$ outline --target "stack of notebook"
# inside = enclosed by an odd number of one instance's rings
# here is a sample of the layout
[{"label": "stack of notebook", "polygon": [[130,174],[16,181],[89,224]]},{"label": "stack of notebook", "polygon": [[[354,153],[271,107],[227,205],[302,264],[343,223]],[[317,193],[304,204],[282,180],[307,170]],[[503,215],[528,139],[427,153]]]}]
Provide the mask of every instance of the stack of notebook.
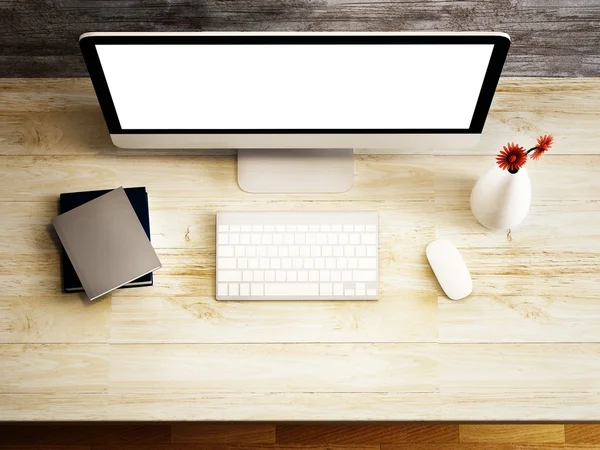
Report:
[{"label": "stack of notebook", "polygon": [[135,188],[69,193],[60,195],[60,215],[54,218],[52,222],[63,245],[62,263],[63,271],[63,291],[68,292],[76,292],[85,291],[89,298],[93,300],[117,288],[128,287],[149,286],[153,284],[153,271],[162,266],[150,242],[150,229],[147,191],[142,187]]}]

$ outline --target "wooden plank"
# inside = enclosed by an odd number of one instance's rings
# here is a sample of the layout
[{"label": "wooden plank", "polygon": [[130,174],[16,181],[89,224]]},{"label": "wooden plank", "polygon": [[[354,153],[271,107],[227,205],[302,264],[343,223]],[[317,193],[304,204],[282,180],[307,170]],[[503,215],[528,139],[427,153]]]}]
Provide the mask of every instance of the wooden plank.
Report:
[{"label": "wooden plank", "polygon": [[348,445],[376,445],[382,443],[407,442],[458,442],[458,425],[428,425],[406,424],[342,424],[330,423],[326,424],[277,424],[277,443],[289,445],[321,445],[325,444]]},{"label": "wooden plank", "polygon": [[0,424],[0,444],[4,449],[4,445],[34,446],[43,445],[61,445],[66,450],[72,448],[69,446],[82,446],[100,444],[162,444],[169,443],[170,435],[170,428],[168,424],[113,424],[55,423],[53,424]]},{"label": "wooden plank", "polygon": [[173,423],[171,426],[171,443],[186,443],[218,444],[222,443],[231,444],[268,444],[275,443],[276,437],[276,428],[275,424],[234,423]]},{"label": "wooden plank", "polygon": [[[346,445],[322,446],[303,446],[271,444],[258,443],[258,444],[239,443],[231,444],[218,444],[208,443],[199,445],[187,443],[189,444],[174,444],[166,445],[162,444],[146,446],[133,445],[117,446],[94,446],[92,450],[200,450],[292,450],[380,450],[380,445],[360,445],[362,446]],[[68,449],[58,449],[61,450],[70,450]]]},{"label": "wooden plank", "polygon": [[565,432],[566,442],[574,444],[592,444],[600,446],[600,424],[565,424]]},{"label": "wooden plank", "polygon": [[30,394],[59,393],[73,395],[77,395],[81,393],[97,393],[106,392],[107,386],[109,363],[108,359],[109,353],[108,345],[100,344],[0,344],[0,392],[7,394]]},{"label": "wooden plank", "polygon": [[476,424],[461,424],[459,430],[460,442],[491,443],[525,443],[530,444],[539,443],[565,443],[565,434],[564,425],[560,424],[496,424],[492,425]]},{"label": "wooden plank", "polygon": [[541,394],[554,393],[582,392],[596,393],[600,392],[600,381],[596,375],[600,369],[600,344],[573,344],[550,343],[546,344],[440,344],[440,374],[443,384],[443,394],[460,392],[464,395],[476,396],[478,393],[501,396],[513,393]]},{"label": "wooden plank", "polygon": [[[228,393],[205,393],[198,390],[179,395],[175,394],[90,394],[82,393],[75,395],[70,393],[50,394],[0,394],[0,420],[13,420],[17,417],[21,420],[35,421],[60,420],[81,420],[83,410],[87,420],[126,420],[173,421],[206,420],[211,421],[256,421],[258,416],[265,421],[290,421],[294,420],[325,421],[334,417],[338,420],[353,421],[380,420],[440,420],[441,404],[439,394],[430,392],[342,393],[252,393],[248,392]],[[596,405],[591,405],[586,411],[578,411],[579,415],[590,411],[588,417],[599,419]]]},{"label": "wooden plank", "polygon": [[438,346],[434,344],[223,344],[194,344],[144,345],[110,344],[110,357],[109,392],[116,394],[149,394],[158,391],[194,394],[201,385],[203,393],[237,392],[242,393],[247,391],[268,393],[278,392],[434,392],[438,386]]},{"label": "wooden plank", "polygon": [[244,0],[225,5],[215,0],[203,2],[201,8],[184,2],[178,2],[167,5],[157,0],[147,1],[135,0],[118,7],[108,1],[88,3],[69,1],[57,8],[38,2],[9,2],[0,20],[0,26],[7,31],[0,42],[5,50],[0,60],[1,76],[84,76],[86,72],[77,44],[77,37],[90,29],[100,31],[198,31],[200,22],[204,31],[394,31],[501,30],[511,34],[513,42],[504,73],[510,75],[533,76],[597,76],[600,56],[597,47],[599,6],[591,0],[568,2],[529,0],[518,0],[509,3],[465,1],[444,3],[442,8],[423,0],[416,2],[402,2],[402,7],[382,1],[363,3],[324,1],[317,4],[308,1],[267,3]]}]

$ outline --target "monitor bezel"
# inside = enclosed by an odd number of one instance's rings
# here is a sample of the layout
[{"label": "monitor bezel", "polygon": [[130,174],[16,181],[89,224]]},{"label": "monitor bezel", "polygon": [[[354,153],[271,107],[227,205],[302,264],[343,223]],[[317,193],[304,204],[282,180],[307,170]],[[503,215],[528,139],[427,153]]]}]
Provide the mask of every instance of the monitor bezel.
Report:
[{"label": "monitor bezel", "polygon": [[[111,134],[190,134],[207,135],[240,134],[315,134],[371,134],[481,134],[485,123],[510,45],[509,37],[501,33],[479,34],[450,33],[446,34],[358,33],[280,33],[184,33],[180,34],[158,33],[132,33],[98,34],[90,33],[82,36],[79,41],[81,50],[108,129]],[[206,45],[288,45],[292,44],[317,45],[325,44],[352,45],[386,44],[449,45],[465,44],[474,45],[493,45],[492,53],[469,128],[433,129],[245,129],[122,129],[96,49],[96,45],[196,45],[200,43]]]}]

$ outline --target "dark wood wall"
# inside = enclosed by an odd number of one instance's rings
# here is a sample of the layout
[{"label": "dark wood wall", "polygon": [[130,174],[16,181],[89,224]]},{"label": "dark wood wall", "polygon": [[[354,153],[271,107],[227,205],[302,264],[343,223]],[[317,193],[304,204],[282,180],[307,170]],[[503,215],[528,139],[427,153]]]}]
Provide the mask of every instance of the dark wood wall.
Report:
[{"label": "dark wood wall", "polygon": [[513,42],[504,72],[507,76],[600,76],[600,0],[302,0],[209,0],[203,1],[181,0],[0,0],[0,77],[67,77],[88,75],[77,45],[78,35],[88,31],[356,31],[504,31],[511,35]]}]

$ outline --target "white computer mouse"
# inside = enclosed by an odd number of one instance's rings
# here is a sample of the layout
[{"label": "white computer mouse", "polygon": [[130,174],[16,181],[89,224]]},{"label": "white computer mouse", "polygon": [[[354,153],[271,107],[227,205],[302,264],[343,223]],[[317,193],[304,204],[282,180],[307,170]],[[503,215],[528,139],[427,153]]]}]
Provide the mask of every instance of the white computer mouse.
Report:
[{"label": "white computer mouse", "polygon": [[446,295],[453,300],[460,300],[470,295],[473,289],[472,280],[468,269],[458,249],[449,241],[445,239],[439,239],[430,243],[426,249],[426,256],[439,283]]}]

